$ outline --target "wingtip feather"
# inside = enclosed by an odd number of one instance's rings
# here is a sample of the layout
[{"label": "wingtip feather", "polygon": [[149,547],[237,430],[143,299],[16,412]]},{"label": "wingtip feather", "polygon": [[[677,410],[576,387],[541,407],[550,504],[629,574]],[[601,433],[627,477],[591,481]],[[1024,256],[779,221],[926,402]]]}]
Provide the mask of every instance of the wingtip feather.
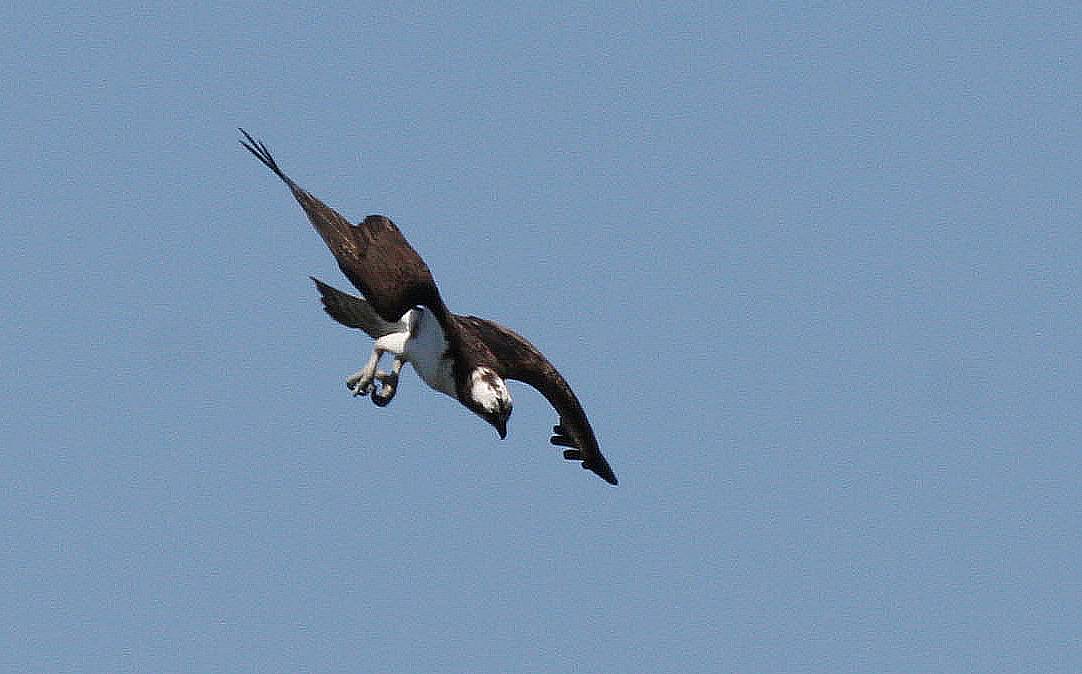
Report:
[{"label": "wingtip feather", "polygon": [[583,467],[592,471],[608,483],[614,486],[618,485],[618,480],[608,465],[602,460],[603,465],[599,466],[584,463]]}]

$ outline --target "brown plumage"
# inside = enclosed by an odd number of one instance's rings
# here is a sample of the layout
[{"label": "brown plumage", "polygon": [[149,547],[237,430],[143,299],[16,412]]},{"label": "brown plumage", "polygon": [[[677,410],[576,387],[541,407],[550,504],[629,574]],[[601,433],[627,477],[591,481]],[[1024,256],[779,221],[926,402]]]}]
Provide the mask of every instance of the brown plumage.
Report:
[{"label": "brown plumage", "polygon": [[[538,390],[560,415],[550,443],[566,448],[564,458],[577,461],[611,484],[617,484],[616,477],[599,448],[595,434],[576,395],[554,366],[527,340],[511,330],[482,318],[452,314],[445,306],[429,268],[390,219],[372,214],[355,226],[298,185],[281,170],[265,146],[242,129],[242,145],[285,182],[336,259],[344,275],[365,295],[363,299],[341,292],[315,279],[327,313],[344,325],[365,330],[375,338],[405,329],[402,319],[414,306],[428,309],[436,318],[449,346],[443,357],[452,360],[457,399],[466,407],[485,417],[470,394],[470,375],[479,367],[487,368],[502,378],[524,382]],[[379,405],[387,405],[391,399],[372,397]]]},{"label": "brown plumage", "polygon": [[462,332],[474,337],[467,342],[484,344],[493,358],[493,369],[503,378],[523,382],[537,389],[559,414],[559,424],[553,428],[552,444],[569,448],[563,452],[565,459],[583,461],[583,467],[592,470],[611,484],[617,484],[617,480],[607,461],[600,451],[595,435],[581,404],[571,388],[550,361],[527,340],[513,331],[494,322],[472,316],[454,316]]}]

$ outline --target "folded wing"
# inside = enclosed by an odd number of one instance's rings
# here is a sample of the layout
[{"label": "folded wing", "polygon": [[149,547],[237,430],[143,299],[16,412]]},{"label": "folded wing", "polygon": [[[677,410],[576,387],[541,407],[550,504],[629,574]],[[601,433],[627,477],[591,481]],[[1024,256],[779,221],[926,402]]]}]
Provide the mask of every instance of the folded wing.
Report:
[{"label": "folded wing", "polygon": [[374,339],[393,333],[407,331],[407,326],[402,320],[393,323],[383,320],[366,300],[341,291],[313,277],[310,277],[319,290],[325,311],[336,321],[348,327],[361,329]]},{"label": "folded wing", "polygon": [[563,453],[565,459],[582,461],[583,468],[591,470],[610,484],[617,485],[617,479],[607,461],[600,451],[596,437],[581,404],[568,384],[552,364],[528,341],[516,333],[494,322],[471,316],[463,316],[458,319],[464,329],[473,332],[477,338],[484,342],[498,362],[500,370],[498,374],[504,378],[523,382],[537,389],[557,411],[559,418],[550,443],[568,448]]},{"label": "folded wing", "polygon": [[441,323],[445,323],[447,312],[430,271],[425,263],[390,219],[379,215],[369,215],[359,225],[352,225],[340,214],[300,187],[282,171],[265,146],[241,129],[247,141],[239,142],[287,184],[312,224],[333,254],[341,270],[360,291],[379,317],[390,323],[396,322],[413,306],[425,306],[432,310]]}]

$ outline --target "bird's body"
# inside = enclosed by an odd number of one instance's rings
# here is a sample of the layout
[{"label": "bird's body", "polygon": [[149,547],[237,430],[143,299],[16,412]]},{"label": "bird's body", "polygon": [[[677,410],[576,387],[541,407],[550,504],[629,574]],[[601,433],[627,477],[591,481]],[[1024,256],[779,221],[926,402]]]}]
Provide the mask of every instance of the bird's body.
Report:
[{"label": "bird's body", "polygon": [[454,370],[454,361],[448,354],[448,341],[437,320],[422,308],[415,308],[406,313],[406,322],[409,327],[409,334],[405,346],[405,358],[414,368],[422,380],[433,389],[454,398],[456,394]]},{"label": "bird's body", "polygon": [[[488,320],[449,312],[425,263],[390,219],[373,214],[355,226],[302,188],[283,173],[265,147],[241,129],[247,140],[240,143],[284,181],[335,257],[342,271],[365,297],[347,294],[313,278],[328,314],[341,324],[362,330],[375,339],[373,351],[365,366],[345,380],[353,395],[370,395],[375,404],[386,407],[395,395],[401,368],[409,362],[428,386],[455,399],[494,426],[502,439],[506,434],[513,403],[505,379],[525,382],[540,391],[561,416],[550,442],[566,448],[564,458],[578,461],[614,486],[618,482],[602,453],[580,402],[557,370],[535,347],[517,333]],[[390,372],[378,370],[383,353],[391,353],[393,360]]]}]

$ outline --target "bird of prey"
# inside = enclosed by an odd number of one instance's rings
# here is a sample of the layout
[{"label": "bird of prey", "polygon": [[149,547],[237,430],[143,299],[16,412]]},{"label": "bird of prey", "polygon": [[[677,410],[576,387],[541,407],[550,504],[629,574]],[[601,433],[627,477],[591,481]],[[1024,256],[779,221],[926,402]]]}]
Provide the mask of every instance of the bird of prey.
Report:
[{"label": "bird of prey", "polygon": [[[454,314],[445,306],[429,268],[392,221],[382,215],[369,215],[356,226],[294,182],[280,168],[265,145],[240,128],[244,138],[240,143],[286,184],[350,282],[363,294],[363,298],[348,294],[312,277],[327,313],[340,324],[362,330],[376,341],[367,363],[345,381],[354,396],[369,396],[377,406],[388,406],[396,392],[402,366],[409,362],[428,386],[455,399],[495,428],[501,439],[505,438],[513,402],[505,380],[517,380],[536,388],[560,415],[549,442],[565,448],[563,458],[578,462],[614,486],[618,480],[598,447],[598,442],[580,402],[563,377],[538,349],[517,333],[494,322],[472,316]],[[392,354],[391,371],[379,370],[380,359],[386,353]]]}]

